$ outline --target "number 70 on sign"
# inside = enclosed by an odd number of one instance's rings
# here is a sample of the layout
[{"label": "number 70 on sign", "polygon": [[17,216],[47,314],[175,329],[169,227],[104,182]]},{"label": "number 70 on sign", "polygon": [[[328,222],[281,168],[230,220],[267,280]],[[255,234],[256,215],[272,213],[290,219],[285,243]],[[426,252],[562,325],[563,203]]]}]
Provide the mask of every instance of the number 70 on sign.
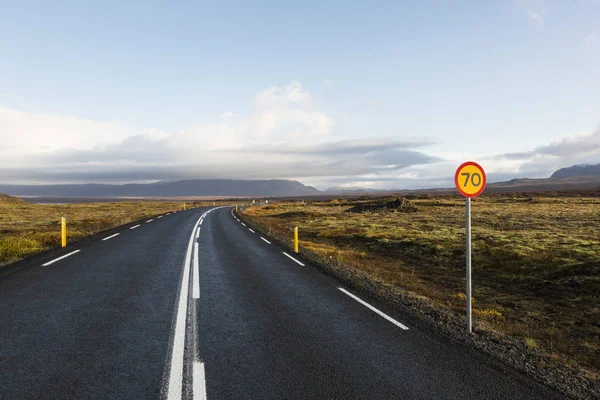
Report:
[{"label": "number 70 on sign", "polygon": [[460,165],[456,171],[455,176],[455,184],[457,189],[463,196],[471,198],[479,196],[484,191],[486,184],[486,177],[485,172],[480,165],[472,161],[468,161]]}]

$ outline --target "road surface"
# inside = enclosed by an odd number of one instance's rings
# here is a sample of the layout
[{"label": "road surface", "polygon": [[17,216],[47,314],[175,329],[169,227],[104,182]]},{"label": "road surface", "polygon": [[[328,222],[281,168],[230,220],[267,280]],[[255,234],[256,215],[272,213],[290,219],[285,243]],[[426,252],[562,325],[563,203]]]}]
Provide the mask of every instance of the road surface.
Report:
[{"label": "road surface", "polygon": [[0,279],[0,399],[337,399],[558,399],[563,397],[483,355],[411,323],[410,316],[392,312],[349,289],[288,253],[237,220],[229,207],[186,210],[125,227],[113,234],[63,252],[68,257],[50,259]]}]

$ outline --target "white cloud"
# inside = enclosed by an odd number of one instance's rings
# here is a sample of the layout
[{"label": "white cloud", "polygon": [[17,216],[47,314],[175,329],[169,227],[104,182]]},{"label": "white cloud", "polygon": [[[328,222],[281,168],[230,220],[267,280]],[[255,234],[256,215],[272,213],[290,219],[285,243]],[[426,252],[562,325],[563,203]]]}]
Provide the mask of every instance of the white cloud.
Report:
[{"label": "white cloud", "polygon": [[544,28],[545,24],[546,17],[550,10],[548,3],[544,0],[516,0],[516,4],[519,9],[523,11],[529,20],[536,26],[541,29]]},{"label": "white cloud", "polygon": [[253,102],[254,113],[249,120],[249,130],[255,138],[278,140],[295,137],[306,138],[313,136],[325,136],[331,133],[333,126],[333,120],[324,114],[314,109],[314,102],[309,92],[304,90],[300,82],[294,81],[283,87],[274,86],[266,89],[257,94]]},{"label": "white cloud", "polygon": [[556,169],[581,162],[600,162],[600,128],[590,133],[566,136],[562,139],[527,151],[497,155],[440,152],[436,153],[426,151],[432,141],[413,137],[378,137],[343,139],[343,132],[334,132],[335,126],[333,119],[317,109],[315,100],[297,81],[281,87],[276,86],[263,90],[250,100],[247,114],[234,114],[230,110],[213,119],[176,132],[143,129],[123,123],[94,121],[68,116],[22,112],[0,107],[0,183],[117,182],[167,180],[197,178],[292,178],[323,188],[330,186],[367,186],[377,188],[408,188],[452,186],[454,170],[463,161],[472,159],[483,164],[491,179],[511,179],[515,177],[547,177]]},{"label": "white cloud", "polygon": [[228,111],[220,115],[220,118],[225,120],[229,120],[234,117],[234,113],[232,111]]},{"label": "white cloud", "polygon": [[592,33],[593,34],[588,34],[584,39],[584,44],[587,46],[594,46],[600,43],[600,37],[598,34]]},{"label": "white cloud", "polygon": [[[431,162],[431,157],[407,149],[422,146],[422,141],[394,141],[393,149],[378,147],[377,139],[366,142],[326,142],[334,129],[334,120],[316,108],[316,102],[299,82],[294,81],[284,86],[274,86],[259,92],[251,102],[248,113],[236,115],[229,111],[215,117],[213,121],[204,122],[177,132],[166,132],[143,129],[122,123],[101,122],[61,115],[27,113],[4,108],[0,110],[0,155],[2,159],[2,183],[32,183],[85,181],[120,182],[132,180],[141,181],[164,179],[223,177],[238,178],[294,178],[324,176],[358,175],[372,173],[389,165],[399,168],[418,162]],[[281,149],[293,149],[297,143],[317,143],[317,151],[305,148],[286,152]]]},{"label": "white cloud", "polygon": [[119,123],[98,122],[75,117],[38,113],[27,113],[0,107],[0,156],[5,166],[19,162],[22,157],[31,156],[67,148],[80,149],[106,145],[140,133],[136,128]]},{"label": "white cloud", "polygon": [[544,15],[540,12],[529,10],[527,14],[530,19],[539,27],[544,27]]},{"label": "white cloud", "polygon": [[287,85],[283,87],[274,86],[263,90],[256,95],[253,104],[255,108],[260,110],[265,109],[279,108],[288,106],[305,107],[309,107],[313,104],[313,99],[308,91],[304,90],[300,82],[296,81],[292,81]]}]

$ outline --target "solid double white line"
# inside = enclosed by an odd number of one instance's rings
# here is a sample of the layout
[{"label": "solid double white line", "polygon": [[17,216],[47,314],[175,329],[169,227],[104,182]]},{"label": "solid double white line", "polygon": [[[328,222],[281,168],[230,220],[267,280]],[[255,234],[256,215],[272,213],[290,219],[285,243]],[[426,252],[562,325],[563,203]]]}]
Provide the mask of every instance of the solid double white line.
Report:
[{"label": "solid double white line", "polygon": [[[199,255],[198,244],[193,240],[200,235],[200,226],[207,215],[212,211],[221,207],[216,207],[204,213],[196,223],[191,233],[184,263],[182,279],[174,330],[172,352],[168,383],[168,400],[181,400],[182,396],[184,357],[188,307],[190,272],[192,265],[192,254],[193,256],[193,266],[192,297],[198,300],[200,292],[199,277]],[[194,400],[199,399],[206,399],[205,364],[195,359],[192,366],[193,392]]]},{"label": "solid double white line", "polygon": [[185,258],[179,299],[173,341],[172,353],[168,387],[168,400],[181,400],[182,396],[182,384],[186,323],[188,304],[190,266],[194,239],[196,229],[200,221],[200,218],[193,227]]}]

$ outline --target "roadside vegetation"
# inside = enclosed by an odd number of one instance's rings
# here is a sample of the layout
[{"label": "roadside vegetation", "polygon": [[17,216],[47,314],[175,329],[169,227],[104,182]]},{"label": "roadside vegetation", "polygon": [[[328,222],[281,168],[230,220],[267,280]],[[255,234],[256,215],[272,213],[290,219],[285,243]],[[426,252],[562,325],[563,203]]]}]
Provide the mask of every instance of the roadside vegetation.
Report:
[{"label": "roadside vegetation", "polygon": [[[472,248],[474,308],[473,315],[476,329],[492,331],[518,338],[530,348],[545,352],[563,363],[584,366],[592,378],[597,379],[600,368],[600,215],[600,198],[596,192],[587,193],[490,195],[474,199],[472,205]],[[423,196],[390,198],[278,203],[248,208],[243,212],[256,225],[274,237],[290,243],[294,226],[299,226],[301,251],[316,256],[325,262],[362,271],[373,279],[394,285],[398,290],[415,298],[424,298],[445,310],[465,315],[465,201],[461,196]]]},{"label": "roadside vegetation", "polygon": [[[99,232],[121,225],[167,212],[183,209],[183,202],[141,201],[131,202],[97,203],[66,204],[62,205],[40,205],[27,202],[20,199],[0,194],[0,267],[41,252],[60,246],[61,240],[60,229],[60,218],[64,216],[67,220],[68,238],[69,243]],[[194,203],[195,207],[201,203]]]}]

